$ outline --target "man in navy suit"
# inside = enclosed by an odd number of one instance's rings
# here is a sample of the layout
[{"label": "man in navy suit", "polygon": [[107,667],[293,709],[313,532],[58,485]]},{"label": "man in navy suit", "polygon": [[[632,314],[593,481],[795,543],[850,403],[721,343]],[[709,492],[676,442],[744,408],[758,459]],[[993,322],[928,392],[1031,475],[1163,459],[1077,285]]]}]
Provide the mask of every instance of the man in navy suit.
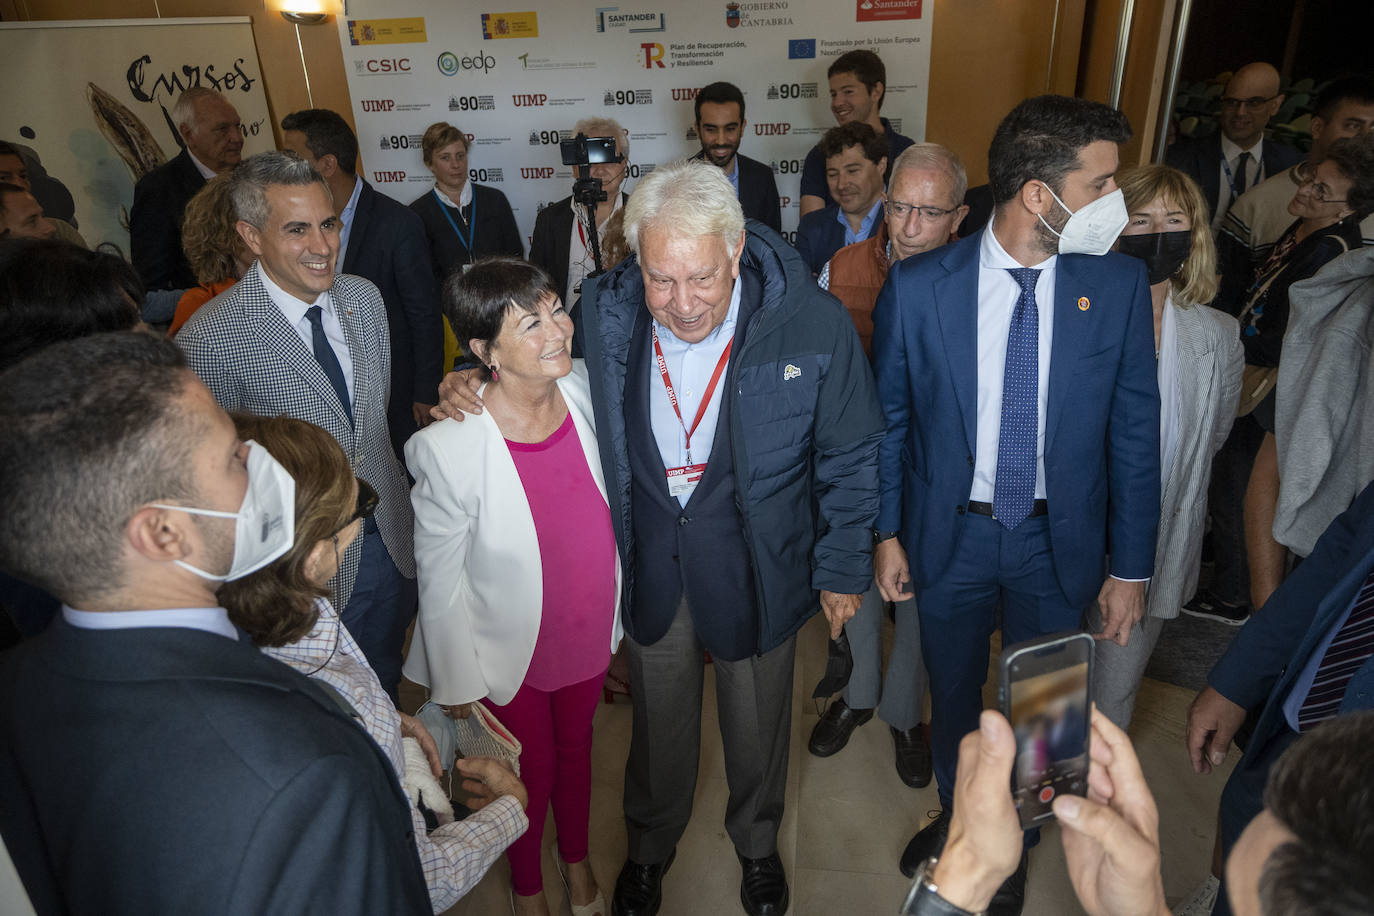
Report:
[{"label": "man in navy suit", "polygon": [[[1374,707],[1374,485],[1368,485],[1348,510],[1334,520],[1304,561],[1239,632],[1188,711],[1187,743],[1195,770],[1204,774],[1223,762],[1232,739],[1251,708],[1261,708],[1257,724],[1223,792],[1220,809],[1222,853],[1228,855],[1246,826],[1263,808],[1262,793],[1269,770],[1290,744],[1331,716]],[[1214,914],[1230,916],[1224,889],[1218,896]]]},{"label": "man in navy suit", "polygon": [[245,574],[291,546],[294,489],[269,456],[237,438],[231,419],[184,364],[175,345],[145,332],[114,332],[55,344],[8,369],[0,385],[0,567],[50,591],[65,603],[48,630],[0,658],[0,830],[36,912],[122,914],[431,913],[427,889],[413,840],[407,800],[385,755],[348,713],[344,699],[257,650],[215,599],[222,580]]},{"label": "man in navy suit", "polygon": [[772,170],[768,165],[738,153],[742,136],[746,128],[744,96],[739,88],[728,82],[715,82],[701,89],[695,97],[695,127],[702,149],[694,158],[703,159],[721,168],[733,186],[746,218],[758,220],[776,231],[781,231],[780,202]]},{"label": "man in navy suit", "polygon": [[310,163],[329,185],[336,215],[340,218],[340,273],[364,277],[378,287],[386,308],[392,356],[387,422],[397,459],[404,461],[403,446],[410,435],[430,422],[429,410],[437,401],[437,387],[443,371],[443,334],[439,300],[440,293],[422,220],[408,207],[379,192],[357,174],[358,146],[355,134],[341,116],[331,110],[309,109],[291,113],[282,122],[284,147]]},{"label": "man in navy suit", "polygon": [[[941,849],[948,830],[958,742],[978,724],[996,608],[1002,606],[1004,645],[1078,625],[1095,598],[1105,619],[1101,638],[1139,638],[1146,583],[1152,572],[1160,493],[1159,404],[1150,297],[1141,263],[1105,252],[1127,220],[1114,180],[1120,143],[1131,135],[1124,115],[1101,104],[1046,95],[1020,103],[998,127],[989,152],[989,177],[997,203],[993,223],[975,236],[895,264],[875,305],[873,355],[888,430],[880,455],[882,502],[874,534],[876,581],[888,601],[916,595],[932,697],[932,746],[943,812],[910,843],[900,863],[907,874]],[[1025,856],[989,912],[1019,914],[1026,869]]]},{"label": "man in navy suit", "polygon": [[886,139],[864,123],[853,122],[828,130],[816,147],[824,155],[826,179],[832,196],[837,203],[802,216],[798,227],[796,247],[814,274],[818,274],[833,255],[843,247],[863,241],[880,231],[883,221],[884,184],[888,160]]},{"label": "man in navy suit", "polygon": [[180,95],[170,112],[185,146],[177,156],[141,177],[136,185],[129,220],[131,261],[148,291],[194,287],[197,281],[181,248],[181,226],[186,205],[211,177],[233,168],[240,161],[244,138],[238,113],[222,94],[206,87],[193,87]]}]

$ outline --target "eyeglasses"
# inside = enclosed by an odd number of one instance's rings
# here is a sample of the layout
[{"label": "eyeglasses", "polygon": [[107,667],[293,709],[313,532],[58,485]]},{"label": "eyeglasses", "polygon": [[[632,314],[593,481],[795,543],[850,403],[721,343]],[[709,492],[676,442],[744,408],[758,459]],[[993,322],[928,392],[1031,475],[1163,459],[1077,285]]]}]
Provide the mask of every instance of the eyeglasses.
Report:
[{"label": "eyeglasses", "polygon": [[357,485],[357,496],[355,510],[348,520],[332,535],[337,561],[338,541],[338,535],[356,521],[372,517],[379,503],[379,497],[375,490],[366,481],[360,478],[355,478]]},{"label": "eyeglasses", "polygon": [[1278,96],[1262,97],[1257,96],[1246,98],[1223,97],[1220,101],[1221,106],[1224,110],[1233,111],[1243,108],[1248,109],[1257,109],[1274,100]]},{"label": "eyeglasses", "polygon": [[932,222],[954,213],[959,208],[944,209],[933,206],[921,205],[914,205],[897,201],[889,200],[886,204],[887,210],[900,219],[905,219],[913,210],[918,211],[922,220]]},{"label": "eyeglasses", "polygon": [[1348,199],[1333,199],[1325,196],[1331,192],[1330,188],[1322,182],[1317,181],[1313,176],[1300,181],[1299,188],[1310,188],[1310,195],[1316,202],[1323,203],[1347,203]]}]

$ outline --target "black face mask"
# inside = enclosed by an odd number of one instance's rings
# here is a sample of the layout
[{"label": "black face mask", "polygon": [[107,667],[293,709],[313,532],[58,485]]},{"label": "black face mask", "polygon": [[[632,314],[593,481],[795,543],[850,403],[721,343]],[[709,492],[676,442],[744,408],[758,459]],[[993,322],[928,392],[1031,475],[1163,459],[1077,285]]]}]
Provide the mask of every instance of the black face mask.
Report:
[{"label": "black face mask", "polygon": [[853,660],[847,634],[842,630],[838,638],[829,641],[826,668],[822,679],[813,692],[813,698],[822,698],[830,696],[844,689],[849,682],[853,667]]},{"label": "black face mask", "polygon": [[1182,266],[1191,252],[1191,230],[1121,236],[1119,240],[1118,252],[1143,260],[1147,266],[1149,284],[1154,285],[1172,277]]}]

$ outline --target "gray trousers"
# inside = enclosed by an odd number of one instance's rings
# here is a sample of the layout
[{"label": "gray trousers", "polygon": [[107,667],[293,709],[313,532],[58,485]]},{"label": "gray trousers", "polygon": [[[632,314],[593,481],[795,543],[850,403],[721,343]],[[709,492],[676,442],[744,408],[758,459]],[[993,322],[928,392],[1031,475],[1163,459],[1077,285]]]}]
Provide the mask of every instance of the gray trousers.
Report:
[{"label": "gray trousers", "polygon": [[895,603],[894,641],[885,677],[882,665],[882,622],[884,602],[875,585],[865,593],[859,610],[845,625],[854,663],[852,675],[843,693],[844,702],[853,709],[870,709],[876,706],[878,717],[894,728],[905,731],[919,724],[928,680],[921,651],[920,627],[914,599]]},{"label": "gray trousers", "polygon": [[[697,636],[684,598],[666,635],[648,647],[625,638],[633,708],[633,729],[626,771],[624,800],[629,860],[641,864],[662,863],[678,843],[690,819],[699,764],[705,651]],[[777,832],[782,818],[789,749],[796,635],[767,653],[737,661],[714,660],[717,702],[729,795],[725,825],[739,855],[760,859],[777,851]]]},{"label": "gray trousers", "polygon": [[[1126,646],[1122,647],[1110,640],[1097,640],[1095,651],[1093,685],[1093,699],[1098,709],[1124,731],[1129,726],[1140,682],[1150,657],[1158,641],[1167,619],[1147,616],[1132,628]],[[1102,624],[1099,606],[1094,601],[1086,615],[1088,633],[1101,632]]]}]

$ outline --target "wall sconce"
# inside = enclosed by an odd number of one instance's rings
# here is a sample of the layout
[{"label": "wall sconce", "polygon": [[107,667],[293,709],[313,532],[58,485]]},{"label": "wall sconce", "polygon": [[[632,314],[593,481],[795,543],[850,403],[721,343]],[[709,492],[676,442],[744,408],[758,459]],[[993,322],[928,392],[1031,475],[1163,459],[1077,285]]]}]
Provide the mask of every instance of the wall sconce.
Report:
[{"label": "wall sconce", "polygon": [[312,12],[283,9],[280,12],[283,18],[294,24],[305,24],[310,25],[322,23],[327,18],[327,14],[323,12]]},{"label": "wall sconce", "polygon": [[328,17],[327,13],[319,9],[319,3],[312,3],[307,0],[297,0],[291,6],[280,10],[280,15],[294,27],[310,107],[314,109],[313,94],[310,83],[307,64],[300,35],[300,25],[316,25],[324,22]]}]

